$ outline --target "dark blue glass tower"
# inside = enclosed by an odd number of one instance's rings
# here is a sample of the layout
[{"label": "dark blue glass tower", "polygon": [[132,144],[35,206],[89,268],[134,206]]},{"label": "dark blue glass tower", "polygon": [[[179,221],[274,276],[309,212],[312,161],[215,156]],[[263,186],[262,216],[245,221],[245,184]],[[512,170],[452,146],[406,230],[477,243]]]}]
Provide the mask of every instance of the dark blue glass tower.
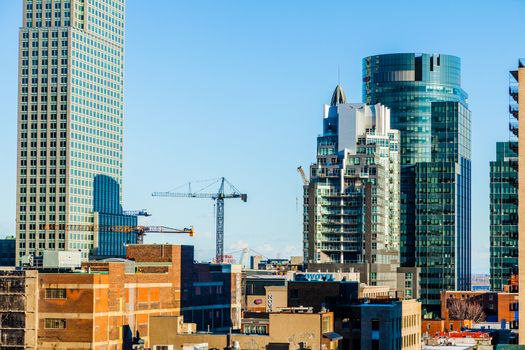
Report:
[{"label": "dark blue glass tower", "polygon": [[137,216],[124,214],[120,200],[120,185],[111,177],[103,175],[96,175],[94,181],[93,210],[95,214],[95,218],[98,229],[98,241],[95,242],[95,247],[92,252],[92,255],[97,258],[118,257],[122,258],[126,256],[126,244],[137,244],[137,236],[134,228],[137,226],[138,220]]},{"label": "dark blue glass tower", "polygon": [[501,291],[505,285],[509,284],[510,277],[514,274],[518,264],[518,173],[517,169],[518,155],[516,151],[517,142],[513,141],[506,142],[497,142],[496,147],[497,147],[496,160],[490,162],[490,281],[491,289],[497,291]]},{"label": "dark blue glass tower", "polygon": [[439,312],[440,290],[470,290],[471,255],[470,251],[471,219],[470,112],[467,105],[467,95],[460,85],[460,58],[450,55],[405,53],[371,56],[363,59],[363,99],[366,104],[381,103],[391,109],[391,126],[401,132],[401,266],[417,266],[421,268],[421,300],[427,311]]}]

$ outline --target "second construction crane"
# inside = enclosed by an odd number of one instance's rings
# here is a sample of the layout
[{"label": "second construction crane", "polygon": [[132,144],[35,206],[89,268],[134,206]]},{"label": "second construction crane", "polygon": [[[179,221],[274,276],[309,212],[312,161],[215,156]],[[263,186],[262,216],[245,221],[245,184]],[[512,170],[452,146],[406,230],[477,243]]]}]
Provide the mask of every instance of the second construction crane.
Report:
[{"label": "second construction crane", "polygon": [[[245,203],[247,200],[247,194],[242,193],[227,180],[223,177],[216,179],[212,180],[198,191],[192,191],[191,182],[187,184],[188,188],[188,192],[176,192],[172,191],[162,192],[156,192],[152,193],[152,196],[161,197],[176,197],[199,198],[208,198],[213,199],[216,203],[216,263],[222,263],[224,254],[224,199],[239,198]],[[215,193],[205,193],[203,191],[217,184],[219,185],[218,191]]]}]

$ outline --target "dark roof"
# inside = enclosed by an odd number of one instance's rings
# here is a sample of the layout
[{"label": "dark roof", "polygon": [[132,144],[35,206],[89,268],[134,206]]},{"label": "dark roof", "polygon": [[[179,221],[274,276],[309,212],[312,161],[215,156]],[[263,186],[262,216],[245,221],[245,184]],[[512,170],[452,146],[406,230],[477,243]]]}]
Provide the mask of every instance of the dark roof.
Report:
[{"label": "dark roof", "polygon": [[325,332],[327,333],[323,333],[323,336],[331,340],[341,340],[344,338],[341,335],[335,332]]}]

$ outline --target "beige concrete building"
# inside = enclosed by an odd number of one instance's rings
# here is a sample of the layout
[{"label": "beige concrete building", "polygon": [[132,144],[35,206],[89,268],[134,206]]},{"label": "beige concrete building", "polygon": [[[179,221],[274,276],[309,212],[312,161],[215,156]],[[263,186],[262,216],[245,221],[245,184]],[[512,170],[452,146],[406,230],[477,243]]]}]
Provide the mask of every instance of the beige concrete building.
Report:
[{"label": "beige concrete building", "polygon": [[402,338],[402,349],[411,350],[416,350],[421,349],[421,303],[414,300],[404,300],[402,303],[402,326],[401,330]]},{"label": "beige concrete building", "polygon": [[288,306],[288,291],[286,286],[265,286],[266,296],[266,312],[280,312],[284,308]]},{"label": "beige concrete building", "polygon": [[362,283],[359,285],[358,294],[358,298],[361,299],[388,299],[390,296],[390,288],[387,286],[369,286]]},{"label": "beige concrete building", "polygon": [[[518,258],[519,284],[521,287],[519,293],[519,320],[525,320],[525,287],[525,258],[525,238],[521,236],[525,231],[525,171],[518,171],[518,231],[519,235],[518,244]],[[518,69],[510,72],[511,85],[509,89],[511,97],[511,104],[509,109],[512,116],[518,120],[518,129],[525,130],[525,61],[519,60]],[[525,162],[525,132],[520,132],[518,138],[518,167],[522,169]],[[519,330],[519,343],[525,346],[525,323],[520,321]]]},{"label": "beige concrete building", "polygon": [[222,349],[237,342],[241,349],[263,350],[277,348],[298,349],[300,344],[313,350],[337,350],[340,336],[333,332],[334,322],[333,312],[315,313],[307,312],[303,313],[284,312],[280,313],[271,313],[269,317],[269,334],[234,334],[230,336],[226,334],[191,333],[187,331],[188,327],[183,324],[180,317],[150,317],[150,335],[152,350],[169,349],[181,349],[184,345],[207,344],[209,349],[215,348]]}]

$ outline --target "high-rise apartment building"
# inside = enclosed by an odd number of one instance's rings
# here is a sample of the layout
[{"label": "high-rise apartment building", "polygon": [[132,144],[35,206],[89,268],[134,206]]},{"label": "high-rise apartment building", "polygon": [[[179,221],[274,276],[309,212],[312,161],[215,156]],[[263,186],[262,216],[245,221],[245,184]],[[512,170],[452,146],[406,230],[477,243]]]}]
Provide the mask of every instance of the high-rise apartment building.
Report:
[{"label": "high-rise apartment building", "polygon": [[[97,214],[122,215],[120,188],[122,184],[124,30],[125,22],[125,0],[23,0],[23,24],[20,30],[17,193],[17,260],[26,255],[40,256],[43,250],[81,250],[83,258],[87,258],[90,252],[96,252],[99,244]],[[119,201],[111,205],[118,208],[108,213],[102,212],[108,206],[96,207],[107,196]],[[128,234],[115,244],[134,243],[136,237]],[[106,191],[107,183],[117,186],[117,198]],[[126,224],[136,224],[136,217],[128,218]]]},{"label": "high-rise apartment building", "polygon": [[[518,129],[525,130],[524,122],[525,124],[525,60],[520,59],[516,70],[510,71],[510,84],[509,88],[510,100],[509,111],[512,117],[510,126],[516,133],[518,137],[518,146],[517,150],[518,156],[518,232],[525,232],[525,171],[519,171],[525,163],[525,132],[519,133]],[[519,320],[524,320],[525,320],[525,287],[525,257],[525,238],[522,236],[518,236],[518,274],[519,295],[518,299],[519,307]],[[525,323],[522,321],[519,324],[519,344],[525,345]]]},{"label": "high-rise apartment building", "polygon": [[363,98],[366,104],[381,103],[390,109],[392,128],[399,130],[401,135],[401,265],[420,267],[421,300],[426,311],[439,312],[439,294],[441,290],[468,290],[470,286],[471,189],[470,142],[470,112],[467,106],[467,95],[460,85],[460,59],[455,56],[405,53],[370,56],[363,59]]},{"label": "high-rise apartment building", "polygon": [[399,132],[390,128],[390,116],[388,108],[378,104],[371,106],[359,103],[347,103],[341,87],[337,85],[330,105],[324,106],[323,133],[317,140],[317,162],[310,167],[310,181],[305,194],[305,224],[304,249],[305,261],[309,264],[328,264],[345,268],[353,267],[360,273],[362,282],[373,285],[389,285],[392,290],[396,289],[396,270],[399,264]]},{"label": "high-rise apartment building", "polygon": [[491,290],[498,291],[502,291],[504,286],[509,284],[510,278],[514,273],[518,263],[518,193],[517,189],[518,181],[517,163],[518,159],[515,149],[518,143],[511,141],[506,142],[498,142],[496,146],[496,160],[490,162],[490,282]]}]

